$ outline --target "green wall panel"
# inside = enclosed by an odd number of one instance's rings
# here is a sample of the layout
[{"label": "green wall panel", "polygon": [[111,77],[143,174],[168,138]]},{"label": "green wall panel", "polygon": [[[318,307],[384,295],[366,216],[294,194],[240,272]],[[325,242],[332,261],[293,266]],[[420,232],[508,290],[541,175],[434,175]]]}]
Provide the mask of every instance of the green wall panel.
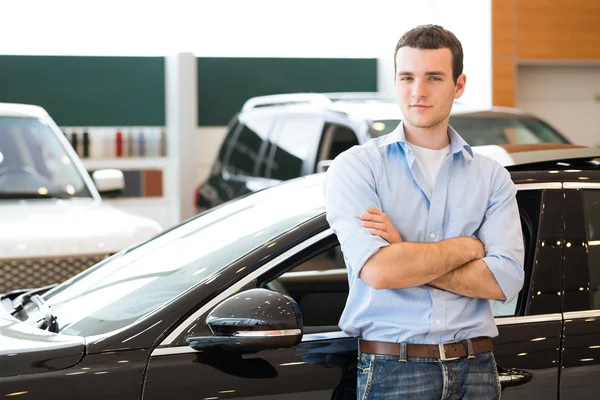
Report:
[{"label": "green wall panel", "polygon": [[148,126],[165,126],[165,62],[163,57],[91,57],[69,56],[14,56],[2,55],[0,59],[0,102],[30,103],[43,106],[58,124],[64,126],[130,126],[141,125]]},{"label": "green wall panel", "polygon": [[198,82],[198,126],[225,126],[247,99],[254,96],[295,92],[377,92],[377,59],[271,58],[197,58]]}]

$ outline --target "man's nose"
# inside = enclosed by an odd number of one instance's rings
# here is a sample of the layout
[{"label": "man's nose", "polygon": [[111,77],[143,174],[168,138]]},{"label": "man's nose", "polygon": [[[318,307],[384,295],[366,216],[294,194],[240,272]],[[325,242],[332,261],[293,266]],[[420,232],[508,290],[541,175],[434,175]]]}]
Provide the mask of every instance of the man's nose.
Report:
[{"label": "man's nose", "polygon": [[426,89],[425,85],[423,81],[418,79],[413,82],[412,89],[412,97],[416,99],[418,99],[426,97]]}]

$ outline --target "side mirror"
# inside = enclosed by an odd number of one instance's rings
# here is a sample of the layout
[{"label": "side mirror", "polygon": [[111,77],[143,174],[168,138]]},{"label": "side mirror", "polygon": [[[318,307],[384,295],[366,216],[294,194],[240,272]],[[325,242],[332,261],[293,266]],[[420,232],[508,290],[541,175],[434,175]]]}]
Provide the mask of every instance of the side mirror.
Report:
[{"label": "side mirror", "polygon": [[93,172],[92,177],[97,188],[101,195],[106,195],[117,194],[122,191],[125,187],[125,181],[123,172],[119,170],[115,169],[101,169]]},{"label": "side mirror", "polygon": [[317,173],[326,172],[328,168],[331,164],[333,160],[322,160],[317,163]]},{"label": "side mirror", "polygon": [[221,303],[212,310],[206,319],[206,323],[213,335],[201,337],[191,337],[186,339],[190,347],[197,350],[203,350],[213,348],[221,348],[231,350],[245,350],[254,351],[258,350],[291,347],[300,343],[302,336],[302,318],[298,304],[291,298],[281,293],[263,289],[252,289],[232,296]]}]

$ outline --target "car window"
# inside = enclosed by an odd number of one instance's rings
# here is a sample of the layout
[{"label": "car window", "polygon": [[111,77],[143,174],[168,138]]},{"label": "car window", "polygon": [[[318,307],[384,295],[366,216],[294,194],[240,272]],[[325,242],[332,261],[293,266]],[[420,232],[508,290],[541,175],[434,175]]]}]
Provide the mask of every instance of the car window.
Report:
[{"label": "car window", "polygon": [[232,174],[242,176],[253,176],[258,163],[262,155],[272,124],[272,120],[265,118],[247,118],[243,121],[243,127],[233,142],[227,158],[226,171]]},{"label": "car window", "polygon": [[588,283],[587,287],[582,287],[578,290],[588,293],[588,309],[600,309],[600,190],[582,190],[585,223],[586,227],[588,256]]},{"label": "car window", "polygon": [[339,155],[339,154],[355,145],[359,144],[356,134],[352,129],[346,126],[334,124],[326,124],[320,145],[319,154],[319,161],[324,160],[332,160]]},{"label": "car window", "polygon": [[268,177],[273,179],[284,180],[292,179],[303,175],[304,161],[315,160],[317,147],[323,130],[323,120],[315,117],[294,117],[283,119],[278,121],[274,135],[274,145],[273,152],[268,170]]},{"label": "car window", "polygon": [[41,120],[32,118],[0,117],[0,197],[6,196],[17,197],[21,196],[51,195],[55,193],[66,196],[87,197],[91,196],[80,173],[63,147],[51,127]]}]

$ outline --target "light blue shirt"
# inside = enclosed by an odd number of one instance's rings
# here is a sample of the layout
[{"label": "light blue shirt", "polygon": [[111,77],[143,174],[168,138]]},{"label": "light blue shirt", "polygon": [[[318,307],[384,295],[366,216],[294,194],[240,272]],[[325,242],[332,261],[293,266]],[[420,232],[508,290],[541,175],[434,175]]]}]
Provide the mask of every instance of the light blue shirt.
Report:
[{"label": "light blue shirt", "polygon": [[339,322],[340,328],[349,335],[386,342],[439,343],[482,336],[495,337],[498,333],[491,307],[491,300],[469,298],[425,285],[411,288],[374,290],[359,277],[359,271],[371,256],[389,243],[361,225],[360,215],[366,213],[366,207],[375,207],[387,214],[405,242],[432,242],[462,236],[476,236],[485,246],[486,256],[483,260],[492,272],[509,302],[517,296],[522,287],[524,276],[523,268],[524,250],[520,218],[516,198],[516,188],[507,170],[494,160],[473,153],[472,148],[449,126],[450,152],[442,164],[432,191],[428,190],[422,173],[406,140],[402,123],[392,132],[346,151],[335,158],[326,173],[324,188],[327,220],[339,239],[347,268],[350,288],[346,306]]}]

